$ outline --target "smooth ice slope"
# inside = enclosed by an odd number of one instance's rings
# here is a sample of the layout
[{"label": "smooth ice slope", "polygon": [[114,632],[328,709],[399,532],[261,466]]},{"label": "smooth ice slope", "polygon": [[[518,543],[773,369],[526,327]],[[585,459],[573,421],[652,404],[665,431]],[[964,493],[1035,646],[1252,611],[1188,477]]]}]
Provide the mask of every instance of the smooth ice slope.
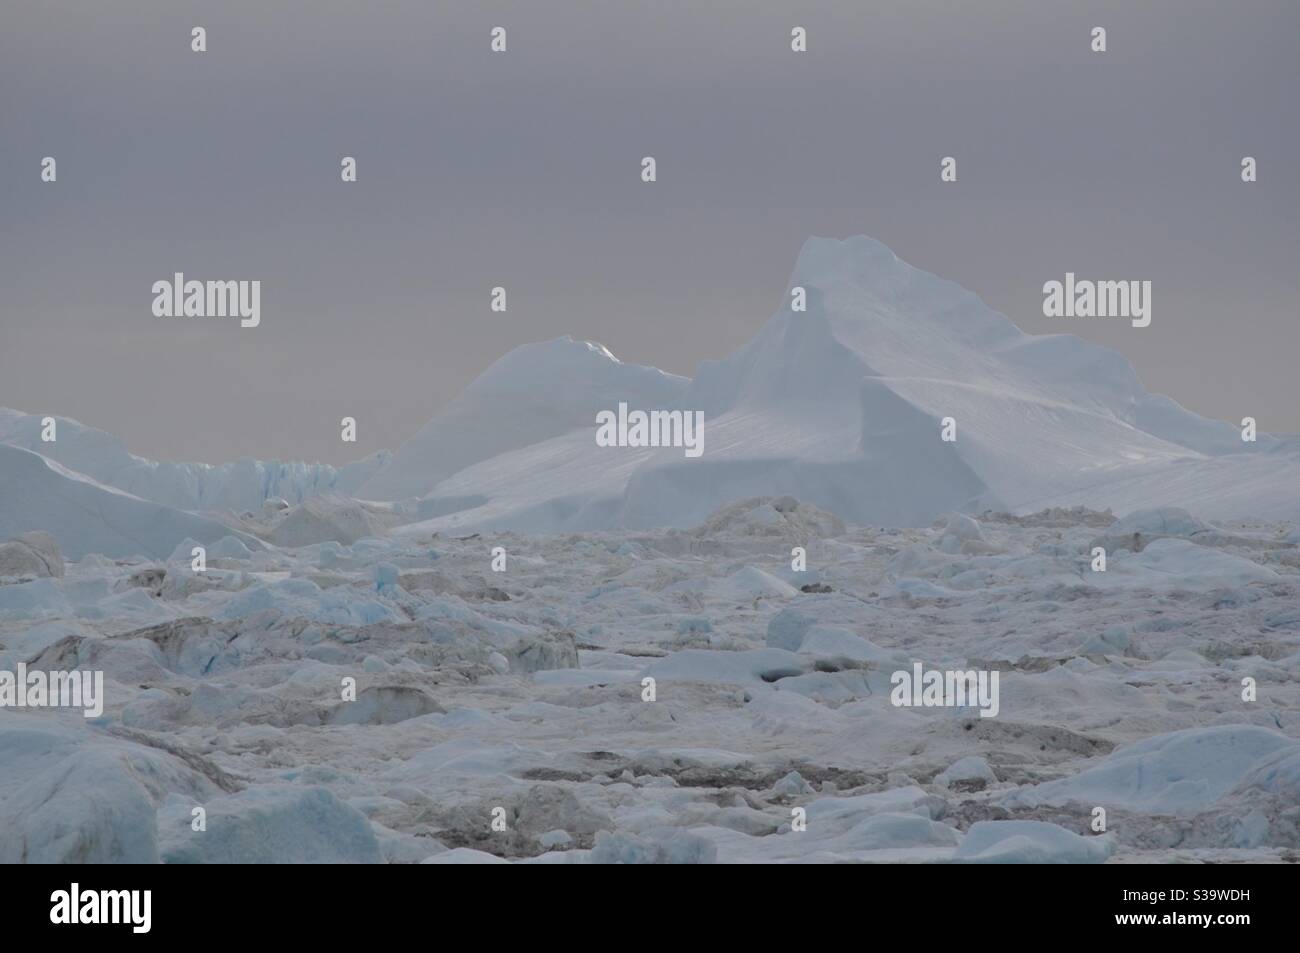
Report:
[{"label": "smooth ice slope", "polygon": [[1297,743],[1279,732],[1252,725],[1227,725],[1192,729],[1154,736],[1115,751],[1100,763],[1069,778],[1053,781],[1011,795],[1005,803],[1015,806],[1061,805],[1073,802],[1105,804],[1153,814],[1185,814],[1203,810],[1240,784],[1261,761],[1280,751],[1296,752]]},{"label": "smooth ice slope", "polygon": [[[75,559],[92,552],[112,557],[139,555],[165,559],[186,536],[205,544],[236,534],[217,521],[149,502],[94,481],[36,453],[0,444],[0,539],[7,539],[26,532],[41,530],[53,536],[64,556]],[[252,548],[263,548],[257,540],[240,535],[241,540]]]}]

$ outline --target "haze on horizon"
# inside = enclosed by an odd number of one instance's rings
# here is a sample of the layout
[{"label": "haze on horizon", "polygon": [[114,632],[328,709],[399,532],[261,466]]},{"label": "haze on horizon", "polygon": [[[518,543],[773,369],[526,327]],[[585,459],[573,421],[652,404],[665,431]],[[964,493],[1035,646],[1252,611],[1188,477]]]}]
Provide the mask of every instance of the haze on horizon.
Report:
[{"label": "haze on horizon", "polygon": [[[1296,378],[1300,189],[1293,171],[1300,144],[1292,99],[1300,83],[1300,6],[1286,0],[1246,0],[1227,9],[1206,0],[1154,0],[1138,8],[1113,0],[1070,11],[1022,0],[962,6],[939,0],[851,7],[829,0],[637,4],[495,2],[442,10],[409,0],[363,7],[337,0],[223,4],[127,2],[93,10],[67,0],[15,0],[0,31],[0,197],[7,227],[0,230],[0,406],[68,416],[120,435],[136,454],[215,463],[242,456],[343,462],[401,444],[493,361],[517,345],[568,334],[605,343],[620,359],[686,375],[747,341],[777,309],[800,247],[808,236],[872,235],[914,266],[960,283],[1031,333],[1072,333],[1123,352],[1147,386],[1210,418],[1256,417],[1262,431],[1300,433]],[[1044,319],[1041,285],[1070,271],[1084,278],[1153,281],[1153,324],[1138,330],[1125,321]],[[194,278],[262,281],[262,324],[154,318],[150,286],[179,270]],[[509,53],[488,52],[489,29],[508,29]],[[958,158],[958,183],[939,183],[939,159]],[[793,25],[808,28],[809,53],[789,52]],[[1108,28],[1109,52],[1088,51],[1092,26]],[[338,181],[342,156],[358,158],[359,182]],[[340,417],[358,419],[358,443],[339,442]],[[1241,156],[1258,158],[1259,182],[1240,182]],[[659,182],[639,182],[643,155],[657,157]],[[491,313],[489,290],[506,286],[510,310]],[[189,30],[207,28],[209,52],[190,52]],[[57,158],[58,183],[40,182],[39,161]]]}]

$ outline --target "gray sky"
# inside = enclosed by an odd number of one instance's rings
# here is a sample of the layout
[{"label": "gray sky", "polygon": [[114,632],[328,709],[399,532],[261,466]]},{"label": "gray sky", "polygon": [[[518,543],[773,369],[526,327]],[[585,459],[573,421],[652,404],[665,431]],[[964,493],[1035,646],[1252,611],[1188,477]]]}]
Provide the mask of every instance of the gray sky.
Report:
[{"label": "gray sky", "polygon": [[[448,4],[399,0],[5,1],[0,38],[0,405],[71,416],[121,435],[138,454],[215,462],[243,455],[345,461],[401,442],[511,346],[568,333],[601,341],[622,358],[684,374],[746,341],[778,306],[798,249],[808,235],[870,234],[915,265],[963,284],[1031,332],[1070,331],[1124,352],[1147,385],[1210,417],[1257,416],[1261,430],[1300,432],[1298,348],[1300,7],[1294,0],[986,1],[561,0]],[[1153,325],[1043,318],[1041,285],[1065,275],[1153,281]],[[150,286],[177,271],[199,279],[261,279],[263,324],[154,318]],[[958,157],[958,183],[939,184],[938,161]],[[1258,157],[1259,182],[1240,183],[1241,156]],[[508,313],[488,311],[491,286],[508,288]],[[342,445],[337,421],[357,417],[359,442]],[[341,156],[358,158],[359,182],[339,182]],[[639,182],[641,156],[657,157],[659,182]],[[809,53],[789,52],[793,25],[808,28]],[[1108,28],[1109,52],[1089,52],[1090,28]],[[491,27],[508,29],[508,53],[488,52]],[[209,52],[190,52],[190,28],[207,27]],[[41,183],[39,161],[57,158],[58,183]]]}]

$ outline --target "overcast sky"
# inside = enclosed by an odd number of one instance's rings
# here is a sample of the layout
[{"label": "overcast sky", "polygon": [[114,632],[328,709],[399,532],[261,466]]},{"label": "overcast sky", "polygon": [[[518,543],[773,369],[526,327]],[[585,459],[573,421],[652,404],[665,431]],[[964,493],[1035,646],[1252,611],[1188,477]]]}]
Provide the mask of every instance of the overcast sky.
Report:
[{"label": "overcast sky", "polygon": [[[1261,430],[1300,432],[1300,278],[1300,4],[1292,0],[1059,2],[1055,0],[688,0],[430,3],[425,0],[4,1],[0,35],[0,405],[70,416],[121,435],[138,454],[215,462],[244,455],[342,462],[402,442],[507,349],[566,333],[603,342],[622,359],[685,374],[745,342],[778,307],[799,247],[809,235],[873,235],[915,265],[961,283],[1030,332],[1070,331],[1124,352],[1147,385],[1210,417],[1257,416]],[[1153,281],[1153,324],[1043,318],[1041,285],[1069,270],[1083,277]],[[261,279],[262,324],[155,318],[150,287],[178,270],[195,279]],[[340,417],[359,419],[358,443],[339,442]],[[958,183],[939,183],[939,159],[957,157]],[[657,157],[659,182],[639,182],[641,156]],[[1241,156],[1258,157],[1259,182],[1240,182]],[[807,27],[809,53],[790,52],[790,27]],[[492,285],[508,288],[508,313],[488,310]],[[489,53],[491,27],[508,29],[508,53]],[[1109,52],[1089,52],[1091,27],[1107,27]],[[341,156],[357,157],[359,182],[340,182]],[[190,29],[207,28],[208,53],[190,52]],[[40,182],[40,159],[57,158],[58,183]]]}]

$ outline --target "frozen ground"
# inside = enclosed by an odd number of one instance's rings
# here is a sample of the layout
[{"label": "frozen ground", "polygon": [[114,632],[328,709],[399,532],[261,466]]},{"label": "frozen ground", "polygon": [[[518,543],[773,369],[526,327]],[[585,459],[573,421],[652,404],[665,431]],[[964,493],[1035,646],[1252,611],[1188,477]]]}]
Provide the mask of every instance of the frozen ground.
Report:
[{"label": "frozen ground", "polygon": [[[779,862],[1294,861],[1300,853],[1300,539],[1289,525],[1207,525],[1176,511],[1141,513],[1122,522],[1088,510],[946,519],[915,531],[849,527],[811,505],[766,497],[725,507],[696,529],[552,536],[404,534],[254,551],[233,536],[211,548],[206,573],[192,572],[187,542],[171,560],[81,558],[58,575],[45,555],[0,585],[0,669],[104,670],[107,704],[97,720],[69,710],[0,710],[0,861],[296,861],[399,862],[774,861]],[[928,668],[998,670],[1001,711],[989,719],[971,709],[894,707],[889,676],[916,660]],[[1109,547],[1105,573],[1090,569],[1092,546]],[[792,547],[807,547],[808,571],[791,572]],[[1095,807],[1106,809],[1106,833],[1090,829]],[[191,830],[194,807],[205,807],[207,831]],[[1257,701],[1242,701],[1244,677],[1257,681]],[[491,569],[493,547],[505,548],[506,571]],[[342,701],[343,679],[356,679],[356,701]],[[655,700],[643,700],[645,678],[654,678]],[[807,830],[791,830],[799,807]]]}]

